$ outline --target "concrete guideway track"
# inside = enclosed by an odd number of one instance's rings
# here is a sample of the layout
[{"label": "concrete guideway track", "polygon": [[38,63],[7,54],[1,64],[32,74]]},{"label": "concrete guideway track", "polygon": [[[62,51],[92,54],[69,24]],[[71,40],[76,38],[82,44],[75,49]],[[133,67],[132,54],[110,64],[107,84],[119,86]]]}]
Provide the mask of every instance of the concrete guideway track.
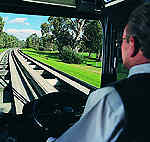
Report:
[{"label": "concrete guideway track", "polygon": [[[14,112],[13,108],[12,110],[13,107],[12,107],[14,103],[13,104],[13,99],[11,90],[9,89],[8,85],[6,85],[11,83],[10,82],[9,73],[9,69],[8,65],[9,63],[8,59],[10,51],[11,50],[6,50],[0,54],[0,78],[1,76],[0,81],[0,113],[4,112],[2,113]],[[7,84],[4,82],[3,79],[6,79],[4,80],[8,83]]]},{"label": "concrete guideway track", "polygon": [[[9,49],[5,51],[0,55],[0,91],[0,113],[2,113],[21,114],[24,105],[20,100],[16,98],[17,97],[18,92],[24,96],[21,98],[25,98],[28,102],[29,101],[29,97],[28,97],[25,89],[19,74],[18,71],[19,71],[14,60],[12,54],[11,56],[12,50],[13,49]],[[16,97],[14,97],[15,95]]]},{"label": "concrete guideway track", "polygon": [[[20,76],[20,72],[19,74],[20,68],[17,68],[17,64],[15,63],[16,61],[14,60],[12,55],[9,56],[9,61],[11,76],[12,87],[15,88],[16,91],[18,92],[29,101],[29,98],[26,90],[22,81],[22,78]],[[14,96],[14,100],[16,112],[17,114],[21,114],[22,112],[22,111],[24,104],[19,100],[15,97]],[[16,92],[13,92],[13,95],[15,95],[14,93]]]},{"label": "concrete guideway track", "polygon": [[[11,49],[7,51],[7,56],[6,55],[4,59],[5,52],[0,55],[0,60],[5,59],[5,61],[7,57],[7,62],[5,64],[5,68],[3,62],[1,62],[2,66],[2,68],[0,65],[0,69],[4,68],[8,70],[5,70],[5,76],[7,75],[9,77],[5,77],[4,78],[7,83],[6,85],[2,88],[7,87],[7,93],[6,93],[9,98],[11,98],[9,103],[7,103],[7,108],[2,102],[0,105],[0,109],[5,108],[3,112],[7,113],[9,112],[17,114],[22,114],[23,107],[25,103],[32,101],[39,98],[40,96],[47,95],[53,92],[58,92],[63,90],[68,91],[71,93],[83,96],[89,95],[90,89],[80,84],[79,83],[68,78],[62,74],[46,66],[21,53],[20,53],[18,49]],[[18,93],[20,97],[18,99]],[[1,95],[3,91],[1,91]]]},{"label": "concrete guideway track", "polygon": [[[12,134],[18,124],[20,130],[20,120],[28,111],[29,106],[29,112],[37,124],[42,127],[45,125],[49,124],[50,120],[50,116],[54,115],[59,116],[58,122],[62,122],[62,129],[60,129],[60,132],[69,127],[73,125],[80,117],[83,112],[83,109],[85,105],[85,101],[87,100],[87,96],[90,90],[84,86],[83,86],[76,82],[67,77],[60,73],[54,70],[50,69],[42,64],[37,64],[28,58],[19,53],[17,49],[11,49],[1,54],[0,55],[0,76],[1,74],[0,81],[0,93],[0,112],[2,115],[6,115],[2,113],[21,114],[24,109],[24,115],[18,115],[18,122],[12,123],[8,126],[12,126]],[[40,104],[41,110],[35,111],[35,104]],[[40,121],[37,117],[42,118],[46,118]],[[63,122],[66,119],[65,127]],[[28,102],[32,102],[28,104],[28,105],[24,105]],[[51,106],[52,104],[53,108],[50,112]],[[39,99],[37,102],[33,100]],[[86,91],[81,91],[85,88]],[[31,117],[29,113],[29,120]],[[58,93],[52,93],[54,92],[60,92]],[[14,117],[15,115],[9,115]],[[46,127],[46,131],[48,130]],[[60,123],[57,124],[60,125]],[[7,102],[6,100],[7,97]],[[53,116],[52,119],[53,121]]]},{"label": "concrete guideway track", "polygon": [[42,77],[38,71],[34,70],[31,66],[26,63],[22,57],[17,52],[12,49],[11,49],[4,52],[0,55],[0,62],[1,60],[0,67],[0,76],[3,78],[0,78],[0,113],[5,113],[22,114],[22,112],[23,108],[26,103],[34,100],[39,98],[41,96],[54,92],[58,92],[58,90],[54,87],[46,80]]},{"label": "concrete guideway track", "polygon": [[[56,88],[55,88],[48,82],[41,77],[39,72],[35,71],[31,66],[26,63],[22,57],[22,55],[21,57],[15,49],[13,52],[12,50],[10,57],[9,56],[10,66],[11,77],[12,87],[20,94],[29,102],[33,100],[37,99],[41,96],[54,92],[58,92]],[[14,101],[16,110],[16,114],[21,114],[23,109],[24,104],[21,101],[14,97]]]},{"label": "concrete guideway track", "polygon": [[25,57],[24,58],[28,61],[29,61],[35,65],[38,66],[44,70],[48,72],[54,76],[56,76],[54,77],[70,85],[74,88],[75,88],[85,94],[88,95],[90,91],[90,89],[86,87],[71,79],[61,74],[56,71],[53,70],[37,61],[33,59],[28,56],[23,54],[20,52],[21,55]]},{"label": "concrete guideway track", "polygon": [[43,91],[42,90],[40,94],[41,96],[43,95],[54,92],[57,92],[57,89],[56,89],[46,80],[41,76],[39,72],[33,69],[30,65],[25,62],[23,57],[15,50],[14,53],[15,55],[21,63],[26,71],[28,72],[31,77],[32,75],[32,79],[35,80],[36,84],[38,84],[41,88]]}]

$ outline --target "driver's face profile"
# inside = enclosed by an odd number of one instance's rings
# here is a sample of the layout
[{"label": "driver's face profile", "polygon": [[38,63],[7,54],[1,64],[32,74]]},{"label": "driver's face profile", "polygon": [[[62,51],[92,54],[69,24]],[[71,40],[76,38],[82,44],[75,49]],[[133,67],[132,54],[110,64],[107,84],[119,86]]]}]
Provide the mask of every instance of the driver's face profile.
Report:
[{"label": "driver's face profile", "polygon": [[128,56],[129,44],[127,40],[127,36],[126,29],[127,31],[127,26],[126,26],[123,33],[122,38],[122,42],[121,46],[122,56],[123,63],[126,67],[128,64]]}]

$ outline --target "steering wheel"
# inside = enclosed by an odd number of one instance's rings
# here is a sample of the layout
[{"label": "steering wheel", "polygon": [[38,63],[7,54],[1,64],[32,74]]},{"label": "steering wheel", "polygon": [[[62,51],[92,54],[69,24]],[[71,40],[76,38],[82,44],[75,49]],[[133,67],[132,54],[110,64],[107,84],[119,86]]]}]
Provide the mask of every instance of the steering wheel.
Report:
[{"label": "steering wheel", "polygon": [[37,100],[34,101],[30,103],[26,106],[26,110],[24,107],[24,114],[28,112],[28,113],[32,114],[32,117],[36,125],[44,129],[48,135],[56,138],[60,136],[63,133],[77,121],[80,117],[83,111],[86,100],[86,99],[82,97],[77,95],[73,95],[65,93],[55,92],[56,93],[51,93],[43,96]]}]

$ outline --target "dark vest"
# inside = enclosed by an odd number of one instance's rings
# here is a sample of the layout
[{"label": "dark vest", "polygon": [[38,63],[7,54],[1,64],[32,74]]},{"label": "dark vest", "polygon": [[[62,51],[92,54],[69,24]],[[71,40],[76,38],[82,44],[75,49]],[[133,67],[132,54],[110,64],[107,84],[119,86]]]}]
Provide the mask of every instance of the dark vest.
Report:
[{"label": "dark vest", "polygon": [[146,142],[150,141],[150,98],[150,74],[146,73],[144,74],[142,74],[134,75],[130,77],[114,83],[112,84],[111,85],[115,87],[115,88],[118,92],[119,93],[124,105],[125,111],[125,122],[127,123],[124,123],[125,130],[120,136],[120,137],[117,142]]}]

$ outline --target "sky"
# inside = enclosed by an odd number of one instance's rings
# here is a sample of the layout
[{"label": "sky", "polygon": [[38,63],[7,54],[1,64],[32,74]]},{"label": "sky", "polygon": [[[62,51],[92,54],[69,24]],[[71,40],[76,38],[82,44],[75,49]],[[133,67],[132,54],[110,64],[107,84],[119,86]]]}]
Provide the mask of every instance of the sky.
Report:
[{"label": "sky", "polygon": [[41,36],[41,32],[40,27],[42,23],[47,22],[48,22],[48,17],[50,16],[44,16],[28,15],[19,14],[5,13],[1,13],[0,11],[0,16],[3,17],[4,22],[5,20],[4,32],[6,32],[10,35],[13,35],[17,37],[18,39],[23,40],[24,40],[32,34],[35,33],[40,37]]}]

